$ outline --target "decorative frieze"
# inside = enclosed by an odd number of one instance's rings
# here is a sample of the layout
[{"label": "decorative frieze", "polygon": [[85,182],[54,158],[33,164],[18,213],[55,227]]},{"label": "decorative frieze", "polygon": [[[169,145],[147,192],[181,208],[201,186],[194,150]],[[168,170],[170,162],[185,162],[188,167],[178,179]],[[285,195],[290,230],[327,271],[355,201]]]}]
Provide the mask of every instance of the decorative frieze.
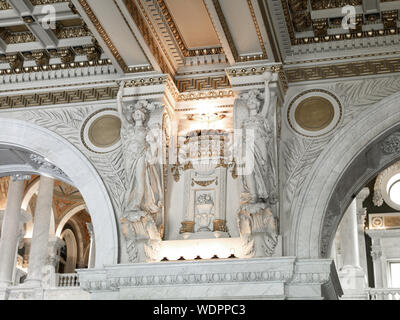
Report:
[{"label": "decorative frieze", "polygon": [[370,60],[359,61],[353,62],[343,63],[305,67],[285,68],[285,73],[289,83],[292,83],[306,81],[311,81],[333,79],[362,76],[367,76],[385,74],[400,72],[400,58],[390,58],[392,59]]},{"label": "decorative frieze", "polygon": [[0,96],[0,109],[18,108],[64,104],[94,101],[109,100],[115,99],[118,91],[118,87],[104,87],[102,88],[95,88],[76,90],[68,90],[52,92],[34,93],[22,95],[8,96]]},{"label": "decorative frieze", "polygon": [[[121,294],[122,290],[134,294],[151,287],[153,298],[158,298],[167,293],[170,298],[178,298],[184,295],[194,297],[197,289],[194,285],[209,286],[213,289],[216,285],[223,290],[210,290],[208,298],[237,297],[241,295],[257,295],[254,290],[260,286],[264,288],[263,298],[275,296],[281,298],[300,297],[302,293],[304,299],[308,294],[301,290],[303,286],[315,285],[320,287],[329,285],[331,289],[328,297],[339,296],[341,292],[335,269],[331,267],[332,262],[328,260],[298,260],[294,258],[281,258],[225,260],[186,262],[166,262],[155,264],[142,264],[107,267],[101,270],[78,270],[79,277],[82,289],[95,295],[102,292],[109,291]],[[329,293],[321,291],[315,294],[321,298]],[[241,286],[241,292],[230,289],[237,285]],[[301,293],[290,290],[292,286],[300,289]],[[271,286],[274,282],[280,284],[279,288]],[[244,294],[251,282],[249,289],[254,293],[249,292]]]}]

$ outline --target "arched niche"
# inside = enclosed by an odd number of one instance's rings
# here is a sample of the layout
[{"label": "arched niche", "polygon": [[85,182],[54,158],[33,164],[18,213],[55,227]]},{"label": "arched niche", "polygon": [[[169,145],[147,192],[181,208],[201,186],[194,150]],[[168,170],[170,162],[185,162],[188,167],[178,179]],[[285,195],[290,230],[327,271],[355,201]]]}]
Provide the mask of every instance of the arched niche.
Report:
[{"label": "arched niche", "polygon": [[24,121],[6,118],[0,118],[0,145],[15,146],[42,156],[62,170],[68,177],[74,186],[79,190],[83,197],[91,217],[95,234],[101,234],[101,237],[97,237],[96,256],[95,267],[100,268],[106,265],[116,264],[118,257],[118,238],[116,221],[113,208],[108,194],[102,180],[96,170],[86,157],[75,147],[65,139],[57,134],[46,129]]},{"label": "arched niche", "polygon": [[67,257],[65,266],[64,273],[74,273],[77,264],[78,254],[77,242],[74,233],[69,229],[67,229],[63,231],[61,235],[61,239],[65,242],[66,247]]},{"label": "arched niche", "polygon": [[337,227],[347,208],[355,196],[369,180],[400,157],[400,152],[390,153],[385,152],[382,147],[385,141],[394,133],[400,130],[400,93],[396,93],[371,106],[364,109],[357,117],[336,133],[314,164],[292,206],[289,240],[285,245],[285,251],[287,255],[292,255],[302,258],[313,258],[328,257],[330,249]]}]

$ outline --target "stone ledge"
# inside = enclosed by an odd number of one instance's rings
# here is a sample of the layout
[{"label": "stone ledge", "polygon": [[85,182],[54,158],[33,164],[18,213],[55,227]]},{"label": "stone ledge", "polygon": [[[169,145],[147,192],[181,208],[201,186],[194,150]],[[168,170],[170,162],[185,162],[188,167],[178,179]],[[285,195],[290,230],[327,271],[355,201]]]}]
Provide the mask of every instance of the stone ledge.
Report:
[{"label": "stone ledge", "polygon": [[106,266],[102,269],[86,269],[78,270],[81,288],[91,293],[93,299],[100,299],[112,297],[116,299],[194,299],[201,296],[213,299],[300,299],[305,298],[320,299],[325,298],[334,299],[341,294],[340,286],[332,260],[328,259],[297,259],[293,257],[282,257],[278,258],[262,258],[250,259],[170,262]]}]

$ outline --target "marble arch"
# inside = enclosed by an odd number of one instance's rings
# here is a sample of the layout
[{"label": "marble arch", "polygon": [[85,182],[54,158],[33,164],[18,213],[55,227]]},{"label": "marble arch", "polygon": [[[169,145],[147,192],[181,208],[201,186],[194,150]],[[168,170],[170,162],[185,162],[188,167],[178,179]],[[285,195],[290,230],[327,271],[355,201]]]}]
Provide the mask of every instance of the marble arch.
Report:
[{"label": "marble arch", "polygon": [[81,193],[88,209],[91,214],[94,231],[95,234],[101,234],[101,237],[97,237],[96,256],[95,267],[102,267],[106,265],[116,264],[118,257],[118,240],[116,220],[114,215],[114,211],[107,191],[99,175],[93,166],[86,157],[69,142],[60,136],[48,130],[33,124],[24,121],[7,118],[0,118],[0,144],[15,146],[34,152],[46,158],[52,163],[64,171]]},{"label": "marble arch", "polygon": [[86,205],[84,204],[80,204],[70,209],[63,217],[59,223],[56,230],[55,234],[59,237],[61,234],[66,223],[76,214],[80,212],[86,208]]},{"label": "marble arch", "polygon": [[396,93],[367,108],[348,124],[337,132],[329,144],[317,160],[298,195],[294,201],[291,212],[292,221],[291,222],[289,240],[286,244],[285,249],[288,255],[294,255],[300,258],[314,258],[327,257],[338,225],[352,199],[369,179],[398,159],[400,155],[398,153],[384,154],[381,147],[381,143],[394,132],[400,130],[400,93]]}]

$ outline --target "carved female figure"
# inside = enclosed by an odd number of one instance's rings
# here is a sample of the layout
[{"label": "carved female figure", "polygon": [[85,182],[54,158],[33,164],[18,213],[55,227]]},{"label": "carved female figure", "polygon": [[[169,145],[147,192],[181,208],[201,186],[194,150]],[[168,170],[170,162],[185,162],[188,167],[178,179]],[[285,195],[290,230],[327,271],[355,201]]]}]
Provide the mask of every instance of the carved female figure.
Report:
[{"label": "carved female figure", "polygon": [[[273,154],[274,154],[273,134],[268,123],[268,114],[270,102],[270,96],[269,87],[266,85],[266,91],[264,95],[257,90],[253,90],[241,95],[241,98],[245,100],[250,115],[242,121],[241,128],[245,136],[244,142],[246,149],[251,154],[246,154],[246,159],[249,160],[249,156],[253,158],[253,169],[251,173],[246,175],[242,175],[242,184],[244,191],[248,198],[248,203],[268,202],[273,205],[276,201],[275,180],[275,171]],[[253,133],[255,139],[249,139],[249,133]],[[264,98],[264,104],[262,107],[260,98]],[[247,160],[244,164],[250,164]]]},{"label": "carved female figure", "polygon": [[134,106],[129,106],[127,114],[124,112],[121,99],[123,92],[122,87],[118,95],[118,106],[122,122],[121,133],[122,145],[124,156],[125,167],[127,175],[127,183],[128,189],[125,198],[125,205],[124,216],[131,222],[136,221],[147,214],[156,215],[160,213],[163,203],[163,193],[162,189],[159,169],[155,160],[159,151],[156,139],[152,136],[152,132],[145,125],[148,115],[156,106],[145,101],[140,101]]}]

